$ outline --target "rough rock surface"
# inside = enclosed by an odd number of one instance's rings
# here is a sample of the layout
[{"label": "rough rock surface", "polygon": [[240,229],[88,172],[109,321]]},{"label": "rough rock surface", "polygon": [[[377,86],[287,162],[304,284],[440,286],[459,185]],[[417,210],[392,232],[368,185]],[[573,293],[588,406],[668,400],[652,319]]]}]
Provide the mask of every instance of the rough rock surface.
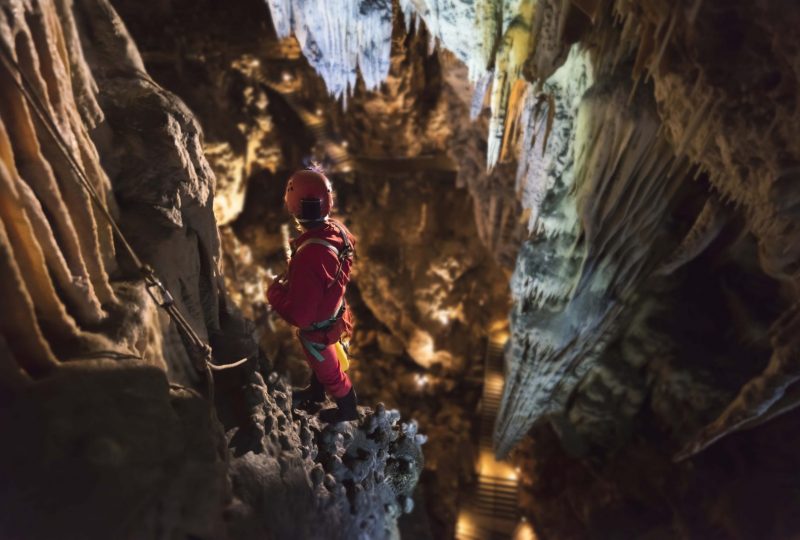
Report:
[{"label": "rough rock surface", "polygon": [[[203,138],[198,122],[182,101],[149,78],[135,45],[112,7],[104,0],[13,2],[0,11],[0,38],[25,77],[34,98],[26,103],[12,80],[20,74],[0,65],[0,280],[4,302],[0,330],[0,431],[8,435],[1,451],[0,538],[295,538],[300,528],[307,538],[397,538],[397,516],[412,510],[411,496],[424,464],[416,423],[400,424],[397,411],[364,410],[361,421],[321,427],[316,419],[290,410],[289,390],[275,373],[265,382],[255,369],[263,360],[253,353],[251,328],[233,308],[222,283],[218,232],[213,212],[214,175],[203,153]],[[171,323],[148,299],[126,249],[115,252],[110,225],[79,184],[81,179],[30,104],[41,101],[44,115],[51,118],[68,152],[143,260],[154,267],[193,329],[212,345],[216,362],[246,350],[254,358],[243,367],[216,375],[212,386],[194,371],[189,350]]]},{"label": "rough rock surface", "polygon": [[14,436],[3,445],[0,500],[6,510],[0,520],[0,534],[5,538],[103,538],[226,537],[221,511],[229,497],[225,449],[219,424],[212,421],[207,401],[192,390],[169,386],[163,370],[140,361],[102,359],[65,362],[46,378],[36,382],[1,411],[0,430]]},{"label": "rough rock surface", "polygon": [[287,387],[274,374],[267,384],[256,372],[247,376],[247,383],[222,390],[217,401],[225,431],[205,399],[196,392],[167,382],[164,371],[140,361],[75,360],[58,367],[50,376],[33,384],[1,412],[0,427],[18,442],[3,446],[1,475],[4,480],[0,498],[7,511],[0,523],[3,538],[94,538],[158,538],[177,537],[220,538],[397,538],[397,517],[413,508],[411,496],[424,463],[420,446],[426,439],[417,433],[416,423],[399,424],[399,414],[380,405],[373,411],[363,408],[361,421],[322,427],[316,418],[290,409]]},{"label": "rough rock surface", "polygon": [[[534,498],[524,504],[541,533],[577,537],[605,535],[787,537],[798,528],[784,503],[794,495],[794,482],[777,479],[798,465],[782,432],[796,422],[798,329],[795,181],[798,160],[796,6],[793,2],[526,0],[510,2],[347,2],[348,9],[314,20],[294,18],[298,42],[272,40],[266,4],[249,2],[244,12],[262,23],[263,40],[241,31],[229,50],[213,50],[221,38],[208,39],[208,16],[236,22],[224,7],[204,13],[185,9],[188,32],[175,32],[173,50],[148,49],[149,57],[203,115],[214,118],[210,168],[199,154],[200,133],[184,106],[149,80],[119,23],[104,2],[78,1],[76,23],[66,2],[18,5],[4,13],[3,35],[55,113],[93,181],[110,202],[113,185],[125,227],[148,231],[135,244],[146,252],[151,239],[171,230],[163,249],[148,252],[204,336],[236,324],[220,291],[216,237],[211,216],[212,168],[225,176],[217,212],[243,237],[258,256],[281,253],[279,228],[244,226],[270,217],[252,201],[262,197],[278,208],[282,174],[306,157],[328,157],[343,181],[369,177],[377,167],[409,166],[456,176],[471,194],[478,238],[507,269],[525,225],[531,234],[521,246],[512,283],[515,300],[504,403],[497,431],[498,450],[504,454],[521,439],[530,453],[521,464]],[[128,261],[114,260],[109,229],[96,220],[89,202],[64,188],[71,174],[4,78],[2,153],[2,292],[10,307],[0,322],[4,400],[62,370],[58,361],[101,349],[119,356],[142,354],[188,384],[196,385],[175,335],[155,330],[155,316],[134,284],[122,283]],[[393,310],[380,312],[384,300],[401,302],[407,282],[362,292],[376,329],[364,343],[403,363],[419,330],[449,295],[450,271],[421,280],[422,315],[407,332]],[[231,385],[250,388],[252,426],[266,424],[283,391],[252,378]],[[303,48],[338,93],[354,90],[348,114],[329,112],[323,86],[296,57]],[[259,486],[239,483],[238,523],[261,523],[249,508],[259,500]],[[281,36],[293,9],[319,6],[312,2],[269,2]],[[483,172],[482,143],[490,164],[519,157],[518,175]],[[180,2],[131,7],[145,26]],[[388,385],[390,393],[434,378],[437,388],[453,381],[443,374],[418,372],[419,378]],[[252,452],[230,469],[273,471],[275,461],[258,461]],[[374,251],[382,245],[366,231],[366,255],[374,265],[397,254]],[[368,5],[373,34],[358,34],[357,5]],[[428,34],[467,66],[452,63],[446,53],[426,57]],[[130,124],[152,132],[153,146],[142,148],[140,132],[128,130],[127,110],[139,111]],[[465,111],[480,111],[486,92],[492,115],[468,126]],[[233,443],[255,427],[224,419]],[[88,33],[120,57],[112,62],[93,52]],[[462,428],[452,410],[435,419],[449,425],[445,437]],[[156,158],[169,181],[154,185],[149,166]],[[368,62],[366,86],[354,82],[358,62]],[[256,436],[252,448],[266,454],[275,443]],[[419,218],[432,210],[409,206],[404,219]],[[379,92],[367,93],[382,73],[387,84]],[[417,16],[427,28],[402,32]],[[254,43],[260,48],[256,56],[235,48]],[[370,198],[379,201],[385,187],[376,182]],[[285,473],[302,484],[301,465]],[[173,259],[188,279],[169,274]],[[454,258],[447,247],[428,260]],[[476,85],[476,99],[467,99],[470,77]],[[385,62],[386,45],[400,52]],[[124,160],[138,165],[129,175]],[[343,472],[332,458],[324,463]]]},{"label": "rough rock surface", "polygon": [[[362,408],[359,421],[322,426],[316,417],[292,408],[290,389],[274,372],[265,380],[257,373],[249,376],[243,386],[235,389],[241,400],[234,409],[222,409],[222,418],[225,425],[238,415],[237,426],[227,431],[226,438],[230,452],[230,478],[233,496],[224,514],[230,537],[259,539],[263,537],[324,539],[373,538],[398,538],[397,517],[413,509],[412,494],[424,464],[421,447],[427,438],[417,433],[417,423],[399,424],[399,412],[378,405],[374,411]],[[248,419],[242,422],[243,412]]]}]

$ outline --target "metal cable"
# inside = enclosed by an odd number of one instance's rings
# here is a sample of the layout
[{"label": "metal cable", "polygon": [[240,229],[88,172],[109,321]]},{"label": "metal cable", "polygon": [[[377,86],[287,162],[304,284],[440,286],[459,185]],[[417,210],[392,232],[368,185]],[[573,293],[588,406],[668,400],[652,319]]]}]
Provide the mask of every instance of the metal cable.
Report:
[{"label": "metal cable", "polygon": [[246,357],[232,364],[213,365],[212,349],[196,332],[175,303],[171,294],[159,279],[154,269],[142,261],[124,235],[100,196],[73,155],[53,119],[47,112],[47,108],[36,93],[33,85],[23,72],[13,56],[7,44],[0,39],[0,59],[11,79],[66,159],[77,178],[79,185],[85,189],[93,202],[110,225],[115,235],[143,277],[148,294],[157,305],[166,311],[179,330],[190,342],[193,347],[203,358],[205,366],[194,366],[200,371],[205,371],[209,388],[209,400],[214,403],[213,372],[234,368],[243,364],[250,358]]}]

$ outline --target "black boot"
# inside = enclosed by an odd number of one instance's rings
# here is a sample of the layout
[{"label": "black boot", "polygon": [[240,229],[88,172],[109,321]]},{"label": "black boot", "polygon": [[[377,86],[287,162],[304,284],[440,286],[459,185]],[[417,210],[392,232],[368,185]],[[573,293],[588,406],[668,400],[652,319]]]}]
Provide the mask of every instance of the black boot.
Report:
[{"label": "black boot", "polygon": [[325,409],[320,412],[318,416],[321,421],[327,423],[336,423],[346,421],[358,420],[357,397],[354,388],[352,388],[345,396],[336,399],[337,407]]},{"label": "black boot", "polygon": [[312,372],[308,386],[304,388],[292,391],[292,408],[302,408],[310,403],[313,404],[325,402],[325,394],[323,385],[318,380],[315,374]]}]

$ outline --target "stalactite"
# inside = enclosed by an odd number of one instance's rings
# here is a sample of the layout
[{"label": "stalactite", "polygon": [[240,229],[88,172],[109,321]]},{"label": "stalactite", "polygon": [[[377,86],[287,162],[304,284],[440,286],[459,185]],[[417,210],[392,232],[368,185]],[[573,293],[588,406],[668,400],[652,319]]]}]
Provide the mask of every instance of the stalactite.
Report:
[{"label": "stalactite", "polygon": [[20,181],[5,165],[0,171],[0,180],[2,187],[2,197],[0,197],[0,217],[4,222],[11,247],[20,267],[21,273],[26,277],[26,287],[34,305],[38,316],[51,336],[57,339],[72,341],[78,337],[78,330],[73,320],[67,313],[54,288],[47,270],[43,250],[33,234],[33,228],[24,210],[24,205],[14,184]]},{"label": "stalactite", "polygon": [[[669,174],[674,157],[670,146],[660,134],[655,107],[640,90],[631,108],[625,104],[630,91],[619,75],[596,83],[575,101],[556,98],[555,134],[562,130],[575,139],[565,146],[575,164],[574,185],[549,188],[541,205],[541,219],[551,212],[563,219],[570,219],[578,230],[569,235],[541,235],[522,251],[512,284],[517,307],[512,314],[512,337],[511,362],[520,364],[513,380],[507,381],[495,435],[498,454],[503,456],[537,419],[559,412],[581,378],[595,369],[607,343],[619,332],[620,317],[639,284],[660,254],[654,245],[685,166],[674,175]],[[523,353],[517,343],[537,343],[536,354]],[[558,135],[549,143],[555,147],[565,144]],[[537,276],[537,280],[520,283],[521,276]],[[560,192],[557,205],[546,204]],[[549,225],[566,231],[572,227]],[[569,114],[558,112],[559,105]],[[537,151],[528,159],[536,159]]]},{"label": "stalactite", "polygon": [[489,127],[487,155],[487,167],[491,168],[497,163],[503,151],[503,146],[507,140],[506,123],[510,121],[509,114],[514,114],[510,106],[515,100],[515,94],[513,90],[521,76],[521,71],[532,47],[532,24],[535,8],[533,0],[521,0],[503,5],[503,36],[495,62],[495,76],[491,99],[492,116]]},{"label": "stalactite", "polygon": [[0,70],[0,79],[2,83],[3,99],[0,105],[3,121],[10,139],[13,154],[20,168],[19,173],[31,187],[50,219],[55,233],[61,240],[62,251],[73,275],[90,282],[90,278],[82,252],[81,244],[72,217],[68,211],[64,199],[59,196],[60,190],[52,173],[51,167],[43,158],[26,106],[4,70]]},{"label": "stalactite", "polygon": [[[492,169],[504,153],[507,144],[513,144],[512,129],[506,125],[516,117],[515,101],[519,97],[518,82],[524,78],[522,72],[536,48],[536,9],[536,0],[516,0],[509,2],[490,0],[451,3],[440,0],[400,0],[400,6],[406,26],[410,31],[413,20],[423,20],[430,35],[431,46],[439,42],[469,67],[469,79],[482,91],[486,86],[488,72],[493,73],[490,102],[491,114],[488,139],[487,168]],[[281,38],[288,37],[293,31],[309,61],[322,76],[331,94],[337,97],[345,96],[354,89],[358,67],[368,89],[376,89],[388,73],[392,10],[390,1],[370,2],[363,0],[349,0],[332,13],[316,0],[268,0],[276,31]],[[475,32],[465,32],[464,27],[475,28]],[[477,33],[484,38],[476,40],[472,37]]]},{"label": "stalactite", "polygon": [[[11,78],[22,79],[4,66],[0,67],[0,165],[0,179],[4,248],[9,261],[2,273],[8,284],[6,297],[17,318],[3,323],[2,333],[18,337],[7,341],[11,354],[24,372],[38,379],[57,365],[54,350],[62,361],[101,351],[131,355],[134,345],[147,346],[146,331],[135,328],[138,303],[121,306],[106,271],[117,267],[109,222],[98,221],[96,210],[60,149]],[[0,15],[0,31],[5,47],[15,58],[35,100],[55,124],[68,149],[106,205],[110,203],[110,184],[88,130],[103,118],[94,95],[96,89],[78,41],[70,4],[63,2],[29,4],[18,3]],[[106,324],[112,311],[117,323],[129,327],[117,328]]]},{"label": "stalactite", "polygon": [[[20,65],[30,81],[36,86],[36,93],[42,97],[51,117],[60,124],[60,132],[64,135],[68,145],[99,193],[104,193],[107,188],[98,177],[96,168],[90,166],[82,149],[91,144],[78,115],[71,88],[68,64],[59,25],[50,10],[45,10],[40,17],[29,17],[31,39],[17,39],[18,56],[23,60]],[[92,287],[102,303],[114,303],[115,299],[105,269],[103,251],[109,256],[113,254],[109,225],[104,223],[99,226],[94,218],[94,210],[87,194],[81,189],[77,189],[77,180],[50,136],[38,125],[38,133],[42,154],[51,165],[58,181],[61,194],[69,207],[82,209],[72,216],[82,251],[82,259],[87,266]]]},{"label": "stalactite", "polygon": [[382,0],[366,2],[361,0],[346,0],[334,9],[330,9],[330,4],[324,0],[268,0],[277,34],[282,38],[286,38],[293,32],[310,64],[321,74],[331,94],[338,98],[344,98],[355,89],[358,69],[368,89],[376,89],[388,75],[389,67],[392,26],[392,5],[390,0]]}]

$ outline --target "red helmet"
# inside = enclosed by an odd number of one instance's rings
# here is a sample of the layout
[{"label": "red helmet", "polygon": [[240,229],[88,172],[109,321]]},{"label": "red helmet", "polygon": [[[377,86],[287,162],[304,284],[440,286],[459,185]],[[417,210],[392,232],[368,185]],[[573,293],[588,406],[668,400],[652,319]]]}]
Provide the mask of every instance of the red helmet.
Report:
[{"label": "red helmet", "polygon": [[291,214],[301,221],[313,221],[323,219],[329,214],[333,205],[333,195],[331,182],[323,173],[314,170],[306,169],[294,173],[287,182],[284,200],[287,208]]}]

